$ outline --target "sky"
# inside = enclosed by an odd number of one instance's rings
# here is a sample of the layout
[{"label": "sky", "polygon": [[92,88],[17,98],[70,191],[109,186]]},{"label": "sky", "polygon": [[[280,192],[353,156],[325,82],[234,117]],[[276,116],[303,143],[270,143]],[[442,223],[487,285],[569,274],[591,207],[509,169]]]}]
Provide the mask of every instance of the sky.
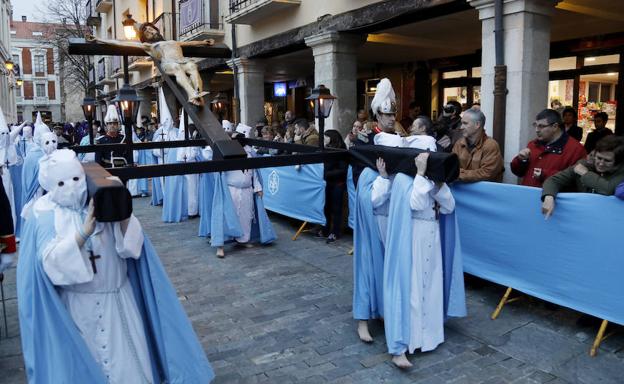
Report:
[{"label": "sky", "polygon": [[26,15],[29,21],[40,21],[43,19],[38,11],[37,13],[37,8],[42,9],[45,7],[45,1],[39,0],[11,0],[13,8],[13,20],[21,20],[21,16]]}]

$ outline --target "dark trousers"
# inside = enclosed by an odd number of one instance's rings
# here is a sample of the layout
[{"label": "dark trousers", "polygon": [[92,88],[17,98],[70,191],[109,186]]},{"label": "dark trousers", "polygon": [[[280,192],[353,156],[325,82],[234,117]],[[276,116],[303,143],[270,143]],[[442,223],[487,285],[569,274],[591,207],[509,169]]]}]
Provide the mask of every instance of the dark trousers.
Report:
[{"label": "dark trousers", "polygon": [[345,183],[332,184],[334,183],[327,183],[325,190],[325,203],[324,212],[326,219],[326,224],[323,228],[323,234],[326,235],[333,234],[340,237],[341,232],[343,208],[343,200],[346,187]]}]

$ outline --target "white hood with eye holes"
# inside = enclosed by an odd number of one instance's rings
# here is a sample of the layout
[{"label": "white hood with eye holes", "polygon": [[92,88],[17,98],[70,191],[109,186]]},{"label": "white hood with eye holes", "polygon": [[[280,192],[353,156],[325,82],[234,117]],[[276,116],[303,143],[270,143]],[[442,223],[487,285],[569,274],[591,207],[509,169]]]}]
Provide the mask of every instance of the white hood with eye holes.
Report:
[{"label": "white hood with eye holes", "polygon": [[38,180],[43,189],[47,191],[48,199],[53,202],[64,208],[68,208],[72,210],[81,210],[85,205],[87,197],[87,191],[85,175],[83,168],[81,164],[72,150],[64,149],[54,151],[50,156],[41,159],[39,163],[40,165]]}]

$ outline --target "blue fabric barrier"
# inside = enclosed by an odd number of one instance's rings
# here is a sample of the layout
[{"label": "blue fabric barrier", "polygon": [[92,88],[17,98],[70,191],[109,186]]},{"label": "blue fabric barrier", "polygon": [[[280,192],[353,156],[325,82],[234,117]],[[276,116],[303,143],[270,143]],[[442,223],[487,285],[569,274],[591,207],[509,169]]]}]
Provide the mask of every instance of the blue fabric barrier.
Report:
[{"label": "blue fabric barrier", "polygon": [[624,324],[624,280],[621,275],[624,270],[624,256],[622,240],[619,236],[624,220],[624,202],[616,198],[592,194],[566,193],[557,195],[554,215],[546,221],[541,213],[541,189],[514,185],[482,182],[473,184],[456,183],[453,187],[463,254],[464,268],[466,272],[556,304],[568,307],[619,324]]},{"label": "blue fabric barrier", "polygon": [[263,200],[266,209],[286,216],[311,223],[325,225],[326,219],[324,214],[325,196],[325,182],[323,178],[323,164],[309,164],[301,166],[298,171],[295,166],[289,166],[258,169],[263,182],[263,189],[264,193]]}]

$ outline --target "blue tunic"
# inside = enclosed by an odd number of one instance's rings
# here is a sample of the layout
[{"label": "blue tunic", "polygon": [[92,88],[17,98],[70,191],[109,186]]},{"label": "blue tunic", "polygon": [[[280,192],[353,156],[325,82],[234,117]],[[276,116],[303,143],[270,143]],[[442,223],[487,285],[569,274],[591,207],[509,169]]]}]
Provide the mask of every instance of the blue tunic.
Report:
[{"label": "blue tunic", "polygon": [[[411,195],[414,178],[400,173],[394,178],[390,203],[386,253],[393,256],[386,258],[384,269],[384,283],[385,311],[394,315],[385,317],[384,326],[389,353],[397,355],[402,353],[407,349],[410,339],[410,311],[412,260],[412,213],[408,202]],[[440,240],[442,249],[444,317],[462,317],[466,315],[466,309],[463,279],[463,268],[457,223],[454,214],[440,216]]]},{"label": "blue tunic", "polygon": [[[152,192],[151,205],[156,206],[163,204],[164,195],[163,194],[162,184],[161,182],[163,178],[159,177],[152,177]],[[151,156],[152,164],[158,164],[158,158],[152,154]],[[148,157],[150,156],[148,152]]]},{"label": "blue tunic", "polygon": [[[187,182],[183,174],[176,176],[169,176],[165,178],[163,205],[162,218],[163,222],[180,222],[188,219],[188,205]],[[167,163],[176,163],[177,148],[171,148],[167,154]]]},{"label": "blue tunic", "polygon": [[39,187],[38,176],[40,158],[43,157],[44,153],[40,147],[35,145],[29,148],[28,152],[25,157],[22,172],[21,182],[22,192],[22,196],[21,201],[23,205],[27,204],[30,200],[34,198]]},{"label": "blue tunic", "polygon": [[372,185],[379,174],[367,167],[361,174],[358,180],[355,200],[354,233],[354,253],[353,257],[354,277],[353,308],[353,318],[360,320],[365,320],[383,317],[383,283],[384,249],[376,219],[373,213],[373,207],[371,201]]},{"label": "blue tunic", "polygon": [[[214,192],[212,201],[211,220],[210,224],[211,246],[216,247],[223,246],[225,242],[230,241],[243,235],[240,223],[235,211],[227,182],[225,173],[218,173],[214,179]],[[276,236],[263,204],[262,199],[256,195],[254,197],[254,219],[252,224],[250,241],[256,241],[262,244],[268,244],[274,241]]]},{"label": "blue tunic", "polygon": [[[18,304],[23,354],[29,383],[45,384],[68,383],[84,383],[105,384],[107,380],[88,348],[54,286],[43,269],[41,254],[44,245],[55,236],[53,210],[25,222],[17,270]],[[156,253],[146,235],[139,260],[127,259],[128,276],[146,331],[151,356],[152,370],[158,382],[199,384],[209,382],[215,377],[212,369]]]}]

